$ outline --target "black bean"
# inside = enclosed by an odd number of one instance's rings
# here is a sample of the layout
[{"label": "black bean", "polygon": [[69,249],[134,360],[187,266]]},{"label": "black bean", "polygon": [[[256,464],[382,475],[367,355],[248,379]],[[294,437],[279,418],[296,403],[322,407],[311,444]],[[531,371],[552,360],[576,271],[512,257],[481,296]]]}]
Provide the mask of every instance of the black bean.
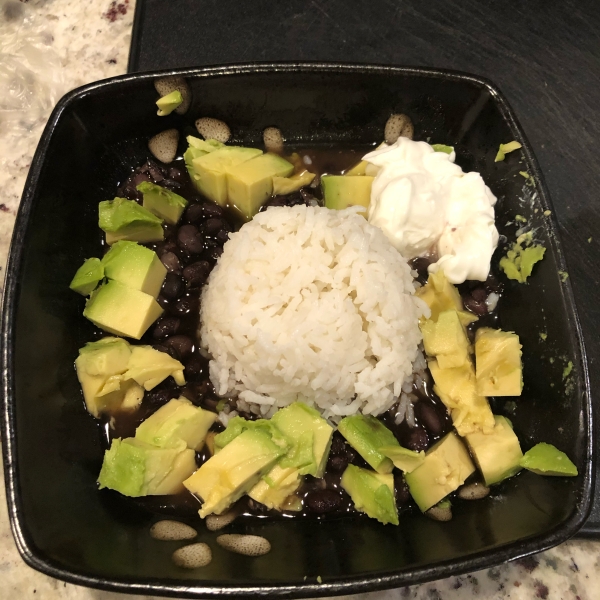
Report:
[{"label": "black bean", "polygon": [[152,336],[154,339],[161,340],[167,337],[175,335],[178,331],[180,327],[181,323],[179,318],[173,317],[167,317],[160,320],[154,327],[152,332]]},{"label": "black bean", "polygon": [[429,445],[429,441],[428,436],[426,432],[422,427],[417,426],[412,429],[408,435],[405,443],[408,448],[414,451],[423,451],[427,449]]},{"label": "black bean", "polygon": [[469,295],[463,297],[463,302],[466,309],[475,314],[479,316],[485,315],[488,311],[487,306],[484,302],[480,302],[476,300],[473,296]]},{"label": "black bean", "polygon": [[173,299],[177,298],[183,294],[184,290],[184,285],[183,281],[180,276],[175,273],[167,273],[162,287],[161,294],[169,299]]},{"label": "black bean", "polygon": [[395,494],[396,504],[399,506],[406,504],[411,498],[410,492],[407,484],[402,474],[395,472],[394,477]]},{"label": "black bean", "polygon": [[196,403],[197,399],[197,395],[196,393],[195,386],[187,384],[182,390],[181,389],[180,395],[186,398],[191,401],[191,402]]},{"label": "black bean", "polygon": [[200,220],[204,216],[204,212],[203,205],[198,203],[192,203],[186,208],[184,215],[184,221],[190,223],[194,223]]},{"label": "black bean", "polygon": [[205,233],[208,235],[214,234],[222,229],[222,220],[215,218],[210,218],[205,221],[203,229]]},{"label": "black bean", "polygon": [[173,307],[173,313],[181,315],[185,315],[197,310],[198,304],[198,299],[194,296],[184,296],[178,300]]},{"label": "black bean", "polygon": [[187,224],[180,227],[177,233],[177,239],[181,248],[192,254],[199,254],[204,248],[204,237],[198,230],[196,226],[189,224]]},{"label": "black bean", "polygon": [[161,352],[168,353],[168,349],[165,345],[156,343],[158,344],[153,344],[152,347],[156,350]]},{"label": "black bean", "polygon": [[175,180],[171,179],[164,179],[161,183],[160,185],[172,191],[178,190],[182,187],[181,183]]},{"label": "black bean", "polygon": [[319,514],[324,514],[335,510],[341,506],[342,498],[340,494],[330,489],[323,489],[310,492],[304,498],[305,503],[312,512]]},{"label": "black bean", "polygon": [[157,388],[145,393],[144,399],[144,403],[147,403],[153,406],[159,407],[165,404],[173,398],[177,397],[177,393],[170,389],[162,389]]},{"label": "black bean", "polygon": [[219,402],[219,399],[210,397],[211,398],[203,398],[202,401],[202,406],[208,409],[208,410],[215,411],[217,406]]},{"label": "black bean", "polygon": [[336,455],[340,454],[345,453],[346,448],[346,444],[343,438],[338,433],[334,433],[331,446],[330,452],[332,455]]},{"label": "black bean", "polygon": [[183,171],[174,167],[170,167],[167,174],[169,178],[180,182],[184,182],[185,180],[185,175]]},{"label": "black bean", "polygon": [[166,240],[167,239],[172,238],[177,230],[177,226],[164,222],[163,221],[162,227],[164,232],[164,236]]},{"label": "black bean", "polygon": [[471,295],[476,301],[481,302],[485,302],[486,298],[487,298],[487,294],[484,288],[480,287],[477,287],[472,290],[471,291]]},{"label": "black bean", "polygon": [[335,472],[340,472],[344,471],[348,464],[348,461],[345,455],[334,455],[329,458],[328,464],[328,470],[330,469]]},{"label": "black bean", "polygon": [[196,378],[203,373],[204,369],[205,362],[198,356],[193,356],[185,362],[184,375],[186,379],[192,379]]},{"label": "black bean", "polygon": [[175,335],[168,338],[164,344],[168,348],[174,350],[179,360],[184,360],[191,356],[194,349],[194,343],[192,339],[185,335]]},{"label": "black bean", "polygon": [[435,407],[425,400],[415,402],[414,408],[415,415],[420,423],[424,426],[429,433],[435,435],[440,435],[443,431],[443,422]]},{"label": "black bean", "polygon": [[156,246],[156,251],[160,258],[163,254],[171,252],[177,256],[179,251],[179,248],[176,242],[172,240],[168,240]]},{"label": "black bean", "polygon": [[229,233],[225,230],[223,229],[217,233],[215,237],[216,237],[216,239],[219,243],[223,244],[227,242],[229,238]]},{"label": "black bean", "polygon": [[148,159],[147,163],[140,168],[140,172],[149,174],[152,179],[155,183],[161,182],[165,177],[166,172],[158,165],[154,162]]},{"label": "black bean", "polygon": [[157,298],[157,302],[161,307],[164,311],[165,310],[169,307],[170,303],[168,299],[166,297],[159,295]]},{"label": "black bean", "polygon": [[210,251],[210,255],[214,260],[218,260],[218,258],[222,255],[223,251],[222,247],[217,246]]},{"label": "black bean", "polygon": [[206,261],[198,261],[185,267],[183,271],[183,276],[190,287],[197,287],[204,284],[211,270],[211,265]]},{"label": "black bean", "polygon": [[161,261],[166,268],[169,272],[178,273],[181,271],[181,265],[179,259],[175,253],[171,252],[165,252],[160,258]]},{"label": "black bean", "polygon": [[203,214],[204,218],[210,218],[212,217],[219,218],[223,216],[224,212],[222,208],[216,204],[207,202],[207,203],[202,204]]}]

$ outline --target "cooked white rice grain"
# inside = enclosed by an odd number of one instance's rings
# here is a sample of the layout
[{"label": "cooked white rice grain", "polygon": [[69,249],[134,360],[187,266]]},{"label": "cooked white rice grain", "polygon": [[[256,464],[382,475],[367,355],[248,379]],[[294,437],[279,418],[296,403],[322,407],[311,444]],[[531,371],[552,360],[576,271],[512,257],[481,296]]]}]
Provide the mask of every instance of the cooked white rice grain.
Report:
[{"label": "cooked white rice grain", "polygon": [[353,208],[341,211],[317,207],[296,206],[292,208],[274,207],[261,213],[231,236],[202,293],[200,337],[202,346],[212,357],[209,369],[211,380],[219,396],[236,393],[246,405],[258,407],[253,412],[266,416],[298,399],[317,407],[326,418],[337,420],[344,415],[358,412],[377,415],[388,409],[402,393],[403,384],[413,372],[413,361],[419,358],[418,347],[421,341],[417,318],[430,315],[428,307],[414,295],[414,286],[409,266],[378,228],[372,226]]}]

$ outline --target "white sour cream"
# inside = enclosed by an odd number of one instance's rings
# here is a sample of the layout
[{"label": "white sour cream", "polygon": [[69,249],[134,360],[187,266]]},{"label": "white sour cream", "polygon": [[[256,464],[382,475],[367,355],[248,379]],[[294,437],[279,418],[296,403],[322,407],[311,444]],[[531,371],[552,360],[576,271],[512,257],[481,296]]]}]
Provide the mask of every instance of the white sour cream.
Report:
[{"label": "white sour cream", "polygon": [[429,266],[429,273],[442,269],[450,283],[458,284],[468,279],[484,281],[489,273],[491,257],[497,245],[498,233],[494,224],[494,207],[496,199],[478,172],[465,173],[454,163],[455,153],[436,152],[429,144],[400,137],[394,145],[380,147],[362,158],[377,169],[372,189],[368,217],[370,223],[380,228],[405,258],[411,259],[434,251],[439,259]]}]

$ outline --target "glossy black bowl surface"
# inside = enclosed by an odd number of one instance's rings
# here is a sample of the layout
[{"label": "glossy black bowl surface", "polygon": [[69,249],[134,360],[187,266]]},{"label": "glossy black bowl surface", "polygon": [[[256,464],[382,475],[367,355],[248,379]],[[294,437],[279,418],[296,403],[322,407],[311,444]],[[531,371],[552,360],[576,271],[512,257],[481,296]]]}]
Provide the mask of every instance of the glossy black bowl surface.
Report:
[{"label": "glossy black bowl surface", "polygon": [[[559,275],[566,269],[551,211],[549,198],[532,152],[506,100],[490,82],[464,74],[423,69],[315,64],[267,64],[168,71],[188,77],[194,97],[188,114],[157,118],[152,74],[125,76],[86,86],[65,96],[52,114],[33,161],[17,219],[7,274],[2,336],[4,415],[2,432],[9,513],[17,545],[26,563],[43,572],[78,584],[129,592],[183,596],[243,595],[264,594],[297,597],[351,593],[400,586],[483,568],[551,547],[573,536],[588,515],[593,484],[591,418],[587,365],[569,281]],[[525,390],[515,407],[496,400],[495,410],[509,414],[525,449],[542,440],[557,445],[575,461],[581,474],[575,478],[544,478],[525,472],[497,487],[485,501],[456,503],[453,521],[441,524],[419,514],[404,515],[398,527],[383,526],[367,518],[277,520],[240,519],[232,530],[263,535],[272,542],[272,553],[256,559],[226,553],[198,520],[199,540],[210,543],[215,558],[207,568],[187,572],[176,567],[169,557],[180,544],[154,541],[149,535],[150,525],[161,517],[109,491],[98,492],[95,481],[102,461],[99,426],[85,411],[72,363],[79,347],[89,340],[91,327],[81,315],[83,300],[68,289],[69,280],[84,258],[100,254],[97,220],[97,202],[114,197],[118,183],[148,157],[147,138],[170,126],[190,134],[198,116],[215,116],[229,123],[236,143],[259,144],[264,126],[279,125],[290,143],[311,145],[379,143],[386,120],[392,112],[406,112],[415,123],[415,139],[455,145],[458,163],[466,170],[479,170],[498,199],[497,226],[508,241],[515,240],[516,215],[525,216],[548,251],[527,285],[506,281],[499,326],[519,333],[523,347]],[[516,139],[524,148],[500,163],[493,162],[499,144]],[[496,266],[506,244],[501,244],[493,260]],[[562,374],[570,360],[574,367],[566,379]]]}]

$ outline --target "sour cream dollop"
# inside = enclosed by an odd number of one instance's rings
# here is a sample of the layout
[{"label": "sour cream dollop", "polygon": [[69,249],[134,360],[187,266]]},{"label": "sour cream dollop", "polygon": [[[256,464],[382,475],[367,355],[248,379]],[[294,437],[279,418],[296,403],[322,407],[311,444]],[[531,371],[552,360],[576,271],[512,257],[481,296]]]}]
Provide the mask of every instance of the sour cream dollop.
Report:
[{"label": "sour cream dollop", "polygon": [[478,172],[465,173],[454,163],[455,153],[436,152],[429,144],[400,137],[393,145],[383,146],[362,158],[378,169],[373,183],[368,216],[369,223],[382,229],[391,242],[405,258],[411,259],[433,251],[439,259],[429,266],[429,272],[434,273],[441,269],[451,283],[458,284],[468,279],[485,281],[489,273],[491,257],[497,245],[498,233],[494,224],[494,207],[496,199]]}]

